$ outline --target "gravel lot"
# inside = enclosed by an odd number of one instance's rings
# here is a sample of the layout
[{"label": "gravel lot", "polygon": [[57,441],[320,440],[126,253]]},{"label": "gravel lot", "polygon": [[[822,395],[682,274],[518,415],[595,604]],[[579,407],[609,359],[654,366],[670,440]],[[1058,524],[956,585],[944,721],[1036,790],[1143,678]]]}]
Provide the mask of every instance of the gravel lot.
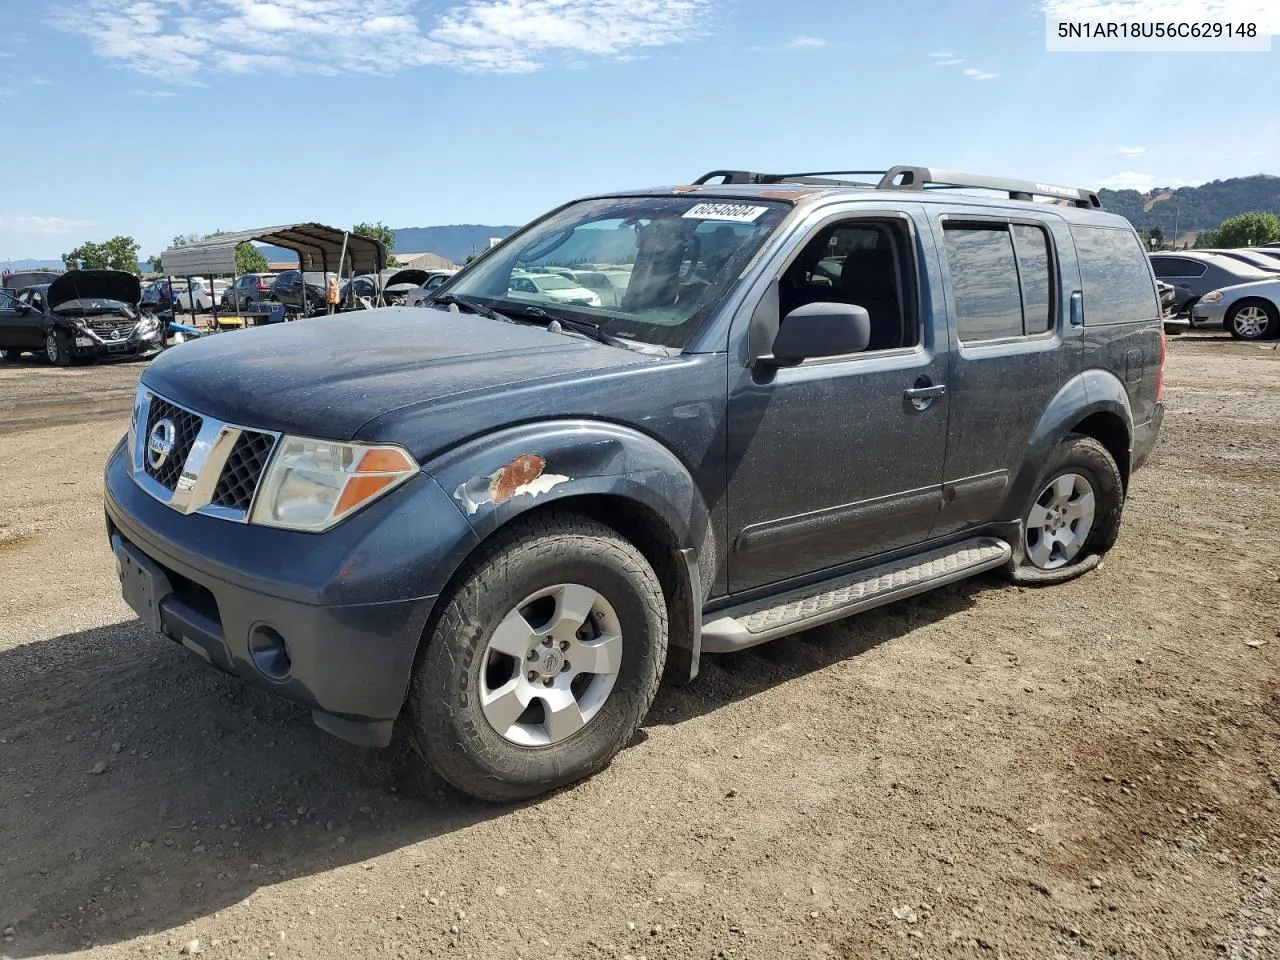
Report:
[{"label": "gravel lot", "polygon": [[0,955],[251,957],[692,958],[937,957],[1280,957],[1280,495],[1280,353],[1210,335],[1171,338],[1165,429],[1153,462],[1134,479],[1122,539],[1099,570],[1066,586],[1024,591],[984,577],[749,652],[708,660],[696,686],[662,692],[640,738],[595,780],[517,809],[477,806],[432,780],[402,746],[366,753],[319,733],[304,710],[240,687],[168,641],[143,631],[121,601],[101,518],[101,464],[124,424],[139,365],[54,370],[33,362],[0,370]]}]

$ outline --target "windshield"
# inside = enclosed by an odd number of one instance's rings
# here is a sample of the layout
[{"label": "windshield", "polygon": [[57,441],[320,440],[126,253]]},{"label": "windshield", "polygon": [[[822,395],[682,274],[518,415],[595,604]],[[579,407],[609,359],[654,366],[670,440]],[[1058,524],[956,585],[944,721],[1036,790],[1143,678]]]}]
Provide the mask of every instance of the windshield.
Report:
[{"label": "windshield", "polygon": [[[784,202],[751,199],[749,203],[709,202],[683,196],[596,199],[573,204],[489,254],[446,288],[449,294],[480,300],[495,309],[517,312],[523,304],[544,302],[554,312],[589,320],[609,335],[669,347],[683,348],[790,209]],[[543,271],[587,265],[605,273],[613,288],[604,295],[585,291],[572,279]],[[565,301],[540,294],[577,289],[582,296]]]}]

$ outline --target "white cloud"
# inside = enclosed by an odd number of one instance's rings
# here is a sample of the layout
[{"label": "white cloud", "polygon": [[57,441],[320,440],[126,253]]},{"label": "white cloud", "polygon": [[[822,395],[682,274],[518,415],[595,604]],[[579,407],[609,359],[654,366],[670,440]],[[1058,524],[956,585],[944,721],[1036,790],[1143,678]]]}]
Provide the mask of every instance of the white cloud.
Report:
[{"label": "white cloud", "polygon": [[29,235],[48,237],[59,236],[97,225],[98,221],[14,213],[0,212],[0,231],[9,231]]},{"label": "white cloud", "polygon": [[952,66],[962,64],[966,62],[966,60],[962,58],[949,58],[951,59],[940,60],[936,61],[935,65],[944,67],[947,66]]},{"label": "white cloud", "polygon": [[153,90],[135,89],[130,91],[131,95],[140,97],[159,98],[171,98],[177,96],[176,92],[170,90],[158,89]]},{"label": "white cloud", "polygon": [[931,58],[942,60],[953,58],[956,54],[949,52],[935,52],[930,54]]},{"label": "white cloud", "polygon": [[1146,146],[1122,146],[1115,147],[1115,153],[1129,158],[1135,158],[1143,155],[1146,151]]},{"label": "white cloud", "polygon": [[698,35],[714,0],[466,0],[441,12],[424,0],[203,0],[198,6],[190,0],[86,0],[62,9],[55,24],[87,38],[98,55],[141,74],[179,83],[199,83],[201,73],[221,69],[239,73],[392,73],[419,66],[436,65],[469,71],[521,73],[536,70],[554,61],[582,62],[583,57],[622,58],[640,49],[684,42]]},{"label": "white cloud", "polygon": [[54,83],[49,78],[43,77],[32,77],[27,80],[27,84],[31,86],[50,86]]},{"label": "white cloud", "polygon": [[1056,19],[1106,22],[1124,20],[1151,22],[1253,22],[1258,24],[1259,32],[1271,35],[1280,35],[1280,4],[1273,0],[1041,0],[1040,7],[1042,12]]},{"label": "white cloud", "polygon": [[789,42],[788,46],[792,48],[815,48],[827,46],[827,41],[821,38],[808,35],[801,35],[794,38]]},{"label": "white cloud", "polygon": [[963,71],[964,75],[976,81],[983,81],[997,78],[1000,74],[992,72],[987,72],[973,68],[968,68]]}]

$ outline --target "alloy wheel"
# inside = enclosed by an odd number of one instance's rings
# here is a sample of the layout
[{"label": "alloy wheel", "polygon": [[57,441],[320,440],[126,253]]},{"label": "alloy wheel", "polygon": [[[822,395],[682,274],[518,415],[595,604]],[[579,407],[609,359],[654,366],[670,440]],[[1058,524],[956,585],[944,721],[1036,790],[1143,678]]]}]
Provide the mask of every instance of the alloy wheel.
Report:
[{"label": "alloy wheel", "polygon": [[59,356],[59,347],[56,334],[52,332],[46,333],[45,347],[46,355],[50,363],[57,363]]},{"label": "alloy wheel", "polygon": [[578,584],[559,584],[542,589],[526,598],[503,618],[488,641],[481,659],[479,691],[482,710],[491,727],[508,742],[531,747],[553,745],[578,733],[598,714],[615,686],[622,661],[623,641],[618,616],[610,603],[597,590]]},{"label": "alloy wheel", "polygon": [[1067,565],[1077,557],[1085,545],[1093,528],[1096,505],[1095,490],[1087,478],[1077,473],[1066,473],[1057,477],[1046,486],[1028,512],[1025,525],[1026,551],[1030,560],[1041,569],[1054,569]]},{"label": "alloy wheel", "polygon": [[1237,334],[1244,339],[1262,339],[1266,334],[1270,323],[1270,319],[1263,307],[1256,305],[1247,305],[1236,311],[1232,319],[1233,326]]}]

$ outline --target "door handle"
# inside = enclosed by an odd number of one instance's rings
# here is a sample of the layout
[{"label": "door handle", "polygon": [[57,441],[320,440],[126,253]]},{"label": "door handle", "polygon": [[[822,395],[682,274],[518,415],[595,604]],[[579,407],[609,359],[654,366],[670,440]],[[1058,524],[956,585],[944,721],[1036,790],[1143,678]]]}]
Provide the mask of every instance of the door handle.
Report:
[{"label": "door handle", "polygon": [[926,410],[932,403],[934,399],[944,396],[946,392],[946,384],[928,384],[927,379],[923,384],[904,390],[905,395],[917,411]]}]

